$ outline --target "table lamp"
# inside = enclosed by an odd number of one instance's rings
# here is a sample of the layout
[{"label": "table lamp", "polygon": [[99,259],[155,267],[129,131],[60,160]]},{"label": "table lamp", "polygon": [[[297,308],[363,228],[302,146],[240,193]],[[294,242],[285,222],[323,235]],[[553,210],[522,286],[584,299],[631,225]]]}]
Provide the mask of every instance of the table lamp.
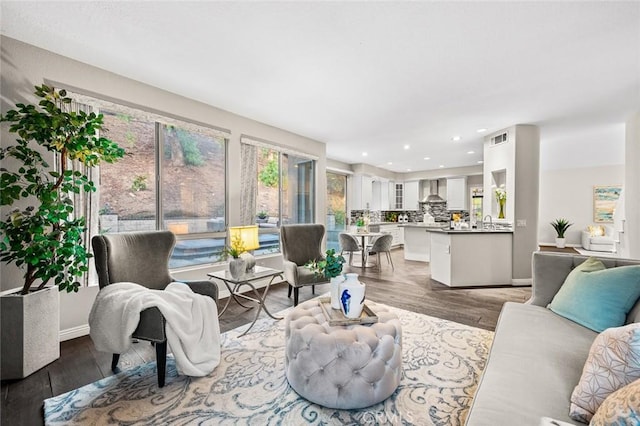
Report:
[{"label": "table lamp", "polygon": [[255,265],[255,257],[249,252],[260,247],[258,232],[258,225],[250,225],[248,226],[241,226],[229,227],[229,237],[230,241],[235,241],[237,240],[242,242],[243,247],[246,251],[241,254],[240,257],[245,260],[247,272],[253,272]]}]

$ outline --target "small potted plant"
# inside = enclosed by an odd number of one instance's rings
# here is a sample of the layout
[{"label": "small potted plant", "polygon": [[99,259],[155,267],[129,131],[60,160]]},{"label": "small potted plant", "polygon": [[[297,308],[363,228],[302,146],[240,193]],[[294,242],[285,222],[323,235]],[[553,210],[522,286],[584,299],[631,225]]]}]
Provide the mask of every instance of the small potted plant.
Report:
[{"label": "small potted plant", "polygon": [[317,275],[330,280],[331,286],[331,304],[332,308],[338,310],[340,309],[339,293],[339,285],[344,279],[341,275],[345,260],[343,256],[339,254],[336,254],[335,249],[328,249],[326,252],[326,258],[319,260],[309,261],[305,266]]},{"label": "small potted plant", "polygon": [[556,239],[556,247],[560,248],[564,248],[566,243],[565,234],[566,230],[572,225],[569,221],[563,218],[559,218],[554,221],[550,223],[556,232],[557,236]]},{"label": "small potted plant", "polygon": [[240,236],[232,238],[230,246],[225,247],[222,252],[224,258],[231,256],[232,258],[229,262],[229,271],[231,275],[234,279],[238,279],[243,275],[246,270],[246,265],[245,261],[241,256],[246,250],[244,246],[243,242]]}]

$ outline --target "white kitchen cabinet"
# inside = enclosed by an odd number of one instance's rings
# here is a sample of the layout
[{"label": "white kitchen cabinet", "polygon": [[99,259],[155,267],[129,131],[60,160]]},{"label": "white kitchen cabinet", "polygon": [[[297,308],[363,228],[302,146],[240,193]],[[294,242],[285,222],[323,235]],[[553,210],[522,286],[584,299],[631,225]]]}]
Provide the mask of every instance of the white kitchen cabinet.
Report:
[{"label": "white kitchen cabinet", "polygon": [[461,177],[457,178],[447,178],[447,210],[467,210],[467,202],[466,177]]},{"label": "white kitchen cabinet", "polygon": [[472,232],[439,231],[431,232],[430,257],[430,264],[431,278],[451,287],[485,286],[496,285],[507,285],[512,283],[512,233],[502,232]]},{"label": "white kitchen cabinet", "polygon": [[360,210],[371,209],[373,191],[372,193],[372,180],[371,176],[361,175],[353,175],[351,178],[349,205],[350,210]]},{"label": "white kitchen cabinet", "polygon": [[431,232],[423,226],[413,226],[410,225],[402,227],[404,234],[404,256],[405,260],[428,262],[430,261],[430,256]]},{"label": "white kitchen cabinet", "polygon": [[417,210],[418,206],[420,191],[420,181],[408,181],[404,182],[403,193],[403,208],[407,210]]},{"label": "white kitchen cabinet", "polygon": [[392,247],[396,247],[404,244],[404,229],[396,224],[380,224],[380,232],[387,233],[391,234],[393,236],[392,243]]},{"label": "white kitchen cabinet", "polygon": [[378,178],[373,178],[376,179],[372,181],[372,199],[370,209],[373,210],[389,210],[389,199],[388,180],[382,180]]}]

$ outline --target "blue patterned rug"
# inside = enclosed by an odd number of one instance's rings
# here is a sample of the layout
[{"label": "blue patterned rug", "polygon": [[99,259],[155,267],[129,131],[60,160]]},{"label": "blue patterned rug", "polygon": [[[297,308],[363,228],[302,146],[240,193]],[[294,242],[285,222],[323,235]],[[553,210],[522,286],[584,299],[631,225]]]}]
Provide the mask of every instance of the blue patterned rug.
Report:
[{"label": "blue patterned rug", "polygon": [[394,308],[390,308],[400,319],[403,329],[403,375],[400,386],[390,398],[376,405],[361,410],[338,410],[321,407],[298,396],[289,386],[284,373],[284,321],[275,321],[269,318],[259,320],[247,336],[237,337],[247,326],[222,335],[222,359],[220,365],[208,377],[196,378],[177,375],[172,357],[168,359],[166,385],[162,388],[157,387],[156,367],[154,362],[138,366],[64,394],[45,400],[44,415],[46,425],[104,425],[108,424],[137,425],[177,424],[182,425],[210,424],[295,425],[390,424],[463,425],[493,337],[492,332]]}]

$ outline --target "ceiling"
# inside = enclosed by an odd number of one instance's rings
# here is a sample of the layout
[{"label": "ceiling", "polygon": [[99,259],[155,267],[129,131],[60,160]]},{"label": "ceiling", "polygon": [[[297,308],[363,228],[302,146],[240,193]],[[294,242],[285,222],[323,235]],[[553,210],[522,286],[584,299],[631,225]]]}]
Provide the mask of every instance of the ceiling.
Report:
[{"label": "ceiling", "polygon": [[1,33],[77,60],[326,143],[328,158],[350,163],[365,163],[395,172],[404,172],[476,165],[482,158],[482,136],[515,124],[534,124],[540,126],[542,142],[572,146],[585,142],[585,134],[602,135],[603,129],[619,129],[631,112],[640,110],[640,2],[258,2],[16,2],[3,0],[1,4]]}]

